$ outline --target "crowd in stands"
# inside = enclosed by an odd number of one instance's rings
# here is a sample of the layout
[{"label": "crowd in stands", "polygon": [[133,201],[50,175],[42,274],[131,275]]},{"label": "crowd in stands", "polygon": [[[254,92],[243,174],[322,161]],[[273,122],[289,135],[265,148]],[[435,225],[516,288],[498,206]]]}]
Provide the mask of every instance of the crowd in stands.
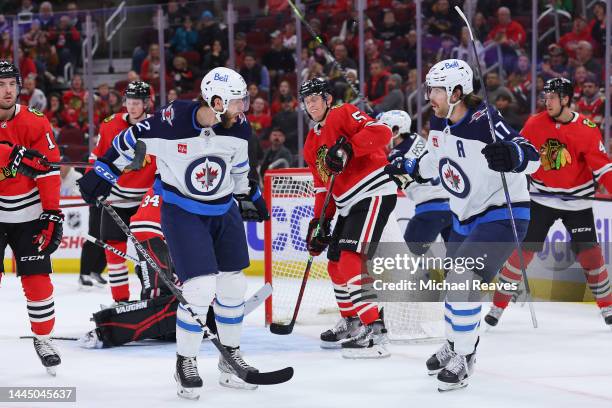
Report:
[{"label": "crowd in stands", "polygon": [[[141,31],[132,54],[132,69],[124,80],[114,84],[101,84],[95,89],[94,123],[96,127],[106,116],[122,111],[122,93],[129,81],[139,79],[149,82],[155,90],[160,89],[160,81],[165,80],[168,100],[198,98],[200,80],[209,69],[228,64],[232,52],[236,68],[247,82],[251,101],[249,116],[257,142],[252,150],[262,169],[296,165],[299,151],[297,81],[296,68],[300,59],[303,79],[323,76],[331,82],[336,102],[358,102],[359,98],[347,81],[347,77],[359,88],[357,15],[354,0],[329,0],[303,1],[309,25],[329,48],[347,75],[342,73],[307,30],[303,28],[302,49],[297,51],[295,17],[286,0],[259,0],[256,7],[239,6],[233,50],[228,50],[228,32],[223,11],[212,2],[180,0],[164,2],[165,72],[161,71],[156,14],[151,12],[150,26]],[[554,34],[538,42],[538,61],[530,61],[530,1],[479,0],[468,1],[430,0],[423,2],[423,74],[439,59],[460,58],[475,64],[468,33],[452,7],[469,3],[474,6],[472,20],[475,33],[480,40],[477,44],[478,58],[486,70],[485,80],[490,98],[512,126],[520,130],[530,111],[530,95],[532,85],[540,94],[545,80],[557,76],[569,77],[575,84],[574,107],[601,127],[604,115],[604,54],[606,3],[598,0],[589,10],[574,9],[576,2],[557,1],[557,6],[571,12],[571,19],[560,19],[561,36],[556,40]],[[50,1],[34,4],[31,0],[22,0],[20,12],[34,13],[30,24],[21,27],[18,64],[24,79],[21,102],[44,112],[58,131],[60,144],[62,129],[71,128],[86,133],[88,126],[87,103],[88,95],[81,76],[75,74],[68,82],[63,79],[64,67],[69,63],[79,68],[84,30],[76,2],[67,2],[61,11],[55,11]],[[394,109],[403,109],[415,116],[419,92],[417,73],[417,38],[414,2],[409,0],[368,0],[365,15],[365,96],[375,114]],[[10,20],[0,14],[0,58],[12,59],[13,41]],[[554,24],[550,17],[540,25],[540,33]],[[537,78],[531,78],[531,63],[537,64]]]}]

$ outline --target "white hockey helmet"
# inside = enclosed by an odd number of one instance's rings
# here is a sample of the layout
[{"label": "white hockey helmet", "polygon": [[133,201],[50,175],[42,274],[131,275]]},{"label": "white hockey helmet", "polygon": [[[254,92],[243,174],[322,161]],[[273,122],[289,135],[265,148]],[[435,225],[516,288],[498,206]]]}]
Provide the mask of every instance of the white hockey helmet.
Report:
[{"label": "white hockey helmet", "polygon": [[377,117],[378,120],[388,126],[393,130],[396,128],[398,129],[398,134],[393,136],[394,138],[402,134],[409,133],[411,132],[411,125],[412,121],[408,113],[402,110],[392,110],[379,114]]},{"label": "white hockey helmet", "polygon": [[459,102],[452,104],[450,102],[453,90],[458,86],[461,86],[463,95],[467,95],[473,92],[473,71],[467,62],[457,59],[449,59],[438,62],[431,68],[426,76],[426,85],[427,87],[425,96],[427,100],[432,88],[445,88],[447,95],[447,100],[450,107],[447,117],[450,117],[453,109]]},{"label": "white hockey helmet", "polygon": [[243,100],[243,113],[249,110],[249,95],[247,89],[247,85],[243,77],[238,73],[230,68],[222,67],[218,67],[208,72],[201,81],[201,91],[203,99],[208,103],[211,108],[213,107],[213,98],[216,96],[221,98],[223,105],[223,109],[221,112],[215,111],[217,120],[221,121],[221,117],[227,110],[231,100]]}]

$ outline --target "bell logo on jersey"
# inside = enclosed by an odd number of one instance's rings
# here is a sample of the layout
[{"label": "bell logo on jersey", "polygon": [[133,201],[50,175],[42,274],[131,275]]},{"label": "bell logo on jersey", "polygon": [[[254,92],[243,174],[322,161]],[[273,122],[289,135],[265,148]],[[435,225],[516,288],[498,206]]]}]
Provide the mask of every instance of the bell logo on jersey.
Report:
[{"label": "bell logo on jersey", "polygon": [[464,198],[470,193],[470,183],[465,173],[457,163],[447,158],[440,161],[439,169],[440,179],[444,188],[453,195],[459,198]]},{"label": "bell logo on jersey", "polygon": [[199,195],[212,195],[218,191],[225,175],[226,166],[224,161],[220,158],[212,156],[207,156],[200,158],[189,165],[186,171],[186,185],[191,193]]},{"label": "bell logo on jersey", "polygon": [[439,147],[438,142],[438,138],[436,136],[432,136],[432,143],[434,147]]},{"label": "bell logo on jersey", "polygon": [[187,145],[185,144],[180,143],[177,145],[177,149],[178,153],[185,154],[187,154]]}]

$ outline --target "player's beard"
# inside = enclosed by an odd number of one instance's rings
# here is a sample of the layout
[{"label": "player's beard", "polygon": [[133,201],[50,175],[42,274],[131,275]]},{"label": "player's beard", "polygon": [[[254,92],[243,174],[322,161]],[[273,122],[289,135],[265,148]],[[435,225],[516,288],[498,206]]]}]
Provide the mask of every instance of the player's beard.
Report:
[{"label": "player's beard", "polygon": [[17,98],[16,95],[11,101],[10,103],[5,102],[4,98],[0,100],[0,110],[9,110],[13,108],[16,104]]},{"label": "player's beard", "polygon": [[228,129],[232,127],[235,123],[237,120],[239,116],[239,114],[236,115],[232,118],[227,112],[221,115],[221,123],[224,128]]}]

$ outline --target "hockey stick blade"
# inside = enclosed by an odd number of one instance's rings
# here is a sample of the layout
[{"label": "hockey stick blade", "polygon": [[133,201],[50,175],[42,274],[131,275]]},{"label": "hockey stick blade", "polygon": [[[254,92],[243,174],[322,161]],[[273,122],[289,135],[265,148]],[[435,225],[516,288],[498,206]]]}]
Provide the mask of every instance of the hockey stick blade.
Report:
[{"label": "hockey stick blade", "polygon": [[146,261],[159,275],[162,280],[177,299],[192,316],[200,326],[204,332],[204,337],[209,338],[210,340],[226,362],[231,366],[237,376],[247,382],[253,384],[264,385],[279,384],[290,380],[293,375],[293,367],[287,367],[280,370],[269,372],[250,372],[236,362],[220,341],[218,337],[212,333],[201,319],[199,315],[195,313],[180,291],[171,283],[168,277],[164,274],[159,266],[130,230],[129,226],[124,222],[111,205],[101,199],[97,201],[116,223],[132,243],[137,251],[142,254]]},{"label": "hockey stick blade", "polygon": [[294,321],[288,325],[284,325],[275,323],[271,323],[269,328],[271,333],[278,335],[287,335],[292,333],[294,325]]},{"label": "hockey stick blade", "polygon": [[243,378],[244,381],[251,384],[264,385],[273,385],[283,383],[289,381],[293,377],[294,371],[292,367],[288,367],[283,369],[271,372],[264,373],[260,373],[248,372],[245,378]]}]

